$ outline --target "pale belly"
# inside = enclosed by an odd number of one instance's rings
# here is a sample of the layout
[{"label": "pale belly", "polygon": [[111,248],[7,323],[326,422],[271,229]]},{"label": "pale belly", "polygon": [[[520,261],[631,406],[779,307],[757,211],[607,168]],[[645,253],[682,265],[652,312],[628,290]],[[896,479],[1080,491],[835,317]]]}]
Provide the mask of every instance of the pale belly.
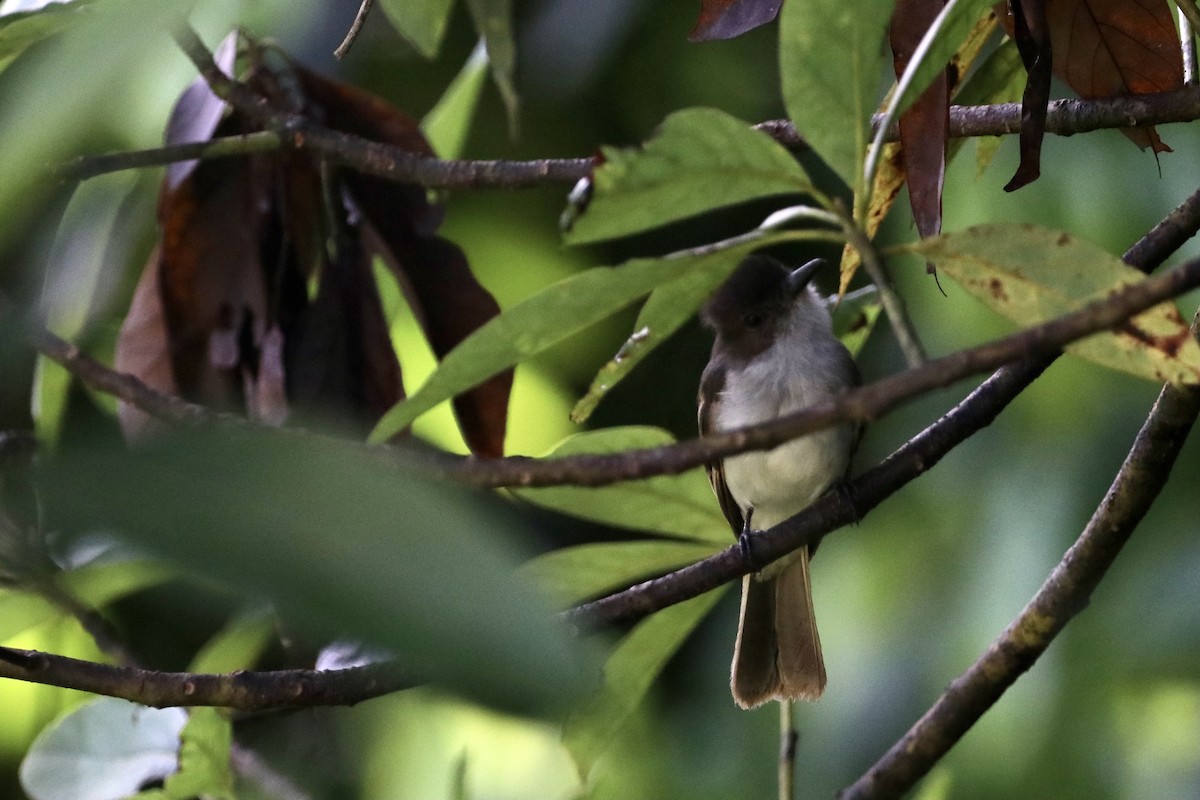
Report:
[{"label": "pale belly", "polygon": [[770,451],[748,453],[726,459],[724,465],[725,480],[732,495],[737,501],[744,515],[753,508],[751,527],[756,530],[765,530],[803,510],[846,473],[851,446],[850,431],[844,427],[825,430],[784,444]]}]

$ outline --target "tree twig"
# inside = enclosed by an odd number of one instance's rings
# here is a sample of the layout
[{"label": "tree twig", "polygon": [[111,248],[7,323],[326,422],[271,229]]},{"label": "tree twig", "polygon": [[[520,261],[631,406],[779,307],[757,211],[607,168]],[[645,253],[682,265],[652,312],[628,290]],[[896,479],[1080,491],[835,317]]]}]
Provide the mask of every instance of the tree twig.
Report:
[{"label": "tree twig", "polygon": [[956,679],[929,710],[861,777],[838,796],[844,800],[874,800],[898,797],[911,788],[1045,651],[1064,626],[1085,608],[1092,593],[1162,489],[1200,409],[1200,388],[1166,386],[1161,392],[1114,481],[1078,540],[1074,543],[1024,610],[963,675]]},{"label": "tree twig", "polygon": [[[175,31],[176,41],[217,95],[280,137],[290,147],[318,152],[332,161],[372,175],[434,188],[518,188],[554,183],[574,183],[592,172],[593,158],[543,159],[530,161],[474,160],[441,160],[324,128],[304,117],[273,109],[266,100],[217,69],[209,50],[191,28],[184,26]],[[1200,120],[1200,91],[1195,86],[1169,92],[1089,100],[1066,100],[1051,102],[1047,118],[1047,131],[1065,136],[1087,131]],[[1019,103],[951,108],[950,135],[957,137],[1006,135],[1019,132],[1021,111]],[[807,146],[790,121],[775,120],[755,126],[787,145],[795,148]]]},{"label": "tree twig", "polygon": [[95,663],[43,652],[0,648],[0,677],[74,689],[126,699],[153,707],[182,706],[217,706],[249,711],[331,705],[349,705],[413,686],[394,661],[340,670],[291,670],[218,674],[163,672]]},{"label": "tree twig", "polygon": [[100,175],[128,169],[162,165],[195,159],[210,159],[239,156],[279,150],[284,140],[275,131],[267,130],[246,134],[215,138],[207,141],[178,144],[163,147],[79,157],[65,163],[56,169],[55,176],[61,180],[83,180]]},{"label": "tree twig", "polygon": [[367,17],[373,4],[373,0],[361,0],[356,16],[343,40],[334,51],[334,56],[340,60],[346,55],[361,31]]}]

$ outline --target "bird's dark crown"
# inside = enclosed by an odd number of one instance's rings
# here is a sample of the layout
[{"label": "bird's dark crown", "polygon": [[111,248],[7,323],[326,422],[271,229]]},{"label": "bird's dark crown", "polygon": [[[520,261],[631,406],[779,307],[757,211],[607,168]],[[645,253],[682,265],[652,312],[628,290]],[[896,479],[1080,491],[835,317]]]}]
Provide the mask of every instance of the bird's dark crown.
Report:
[{"label": "bird's dark crown", "polygon": [[708,303],[701,314],[704,323],[721,335],[736,335],[740,332],[750,332],[786,315],[793,302],[787,290],[788,269],[776,259],[762,255],[751,255],[744,260]]}]

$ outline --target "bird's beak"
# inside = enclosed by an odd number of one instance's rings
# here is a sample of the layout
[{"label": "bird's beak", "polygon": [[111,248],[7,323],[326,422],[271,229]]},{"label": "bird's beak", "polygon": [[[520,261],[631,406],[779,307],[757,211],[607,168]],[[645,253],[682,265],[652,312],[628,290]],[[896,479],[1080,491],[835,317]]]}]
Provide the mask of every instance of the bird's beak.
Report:
[{"label": "bird's beak", "polygon": [[794,297],[799,295],[809,284],[816,273],[825,263],[824,259],[818,258],[810,261],[790,273],[787,279],[787,286],[790,296]]}]

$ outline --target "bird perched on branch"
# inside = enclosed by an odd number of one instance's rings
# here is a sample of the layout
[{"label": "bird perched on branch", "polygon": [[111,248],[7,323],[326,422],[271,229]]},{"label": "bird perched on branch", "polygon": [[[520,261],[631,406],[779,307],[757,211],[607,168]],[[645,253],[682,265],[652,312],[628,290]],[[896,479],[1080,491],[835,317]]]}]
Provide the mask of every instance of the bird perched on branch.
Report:
[{"label": "bird perched on branch", "polygon": [[[835,397],[861,382],[852,356],[833,334],[828,306],[810,283],[822,262],[818,259],[792,271],[773,258],[754,254],[744,260],[703,310],[702,319],[716,333],[711,358],[702,376],[697,405],[701,435],[768,421]],[[737,704],[747,709],[773,699],[817,699],[826,687],[826,675],[812,603],[809,563],[810,551],[807,546],[743,579],[740,618],[731,671],[731,690]],[[798,513],[845,476],[858,439],[857,425],[843,425],[812,433],[766,451],[750,452],[722,459],[708,467],[709,478],[724,514],[736,535],[750,537]]]}]

